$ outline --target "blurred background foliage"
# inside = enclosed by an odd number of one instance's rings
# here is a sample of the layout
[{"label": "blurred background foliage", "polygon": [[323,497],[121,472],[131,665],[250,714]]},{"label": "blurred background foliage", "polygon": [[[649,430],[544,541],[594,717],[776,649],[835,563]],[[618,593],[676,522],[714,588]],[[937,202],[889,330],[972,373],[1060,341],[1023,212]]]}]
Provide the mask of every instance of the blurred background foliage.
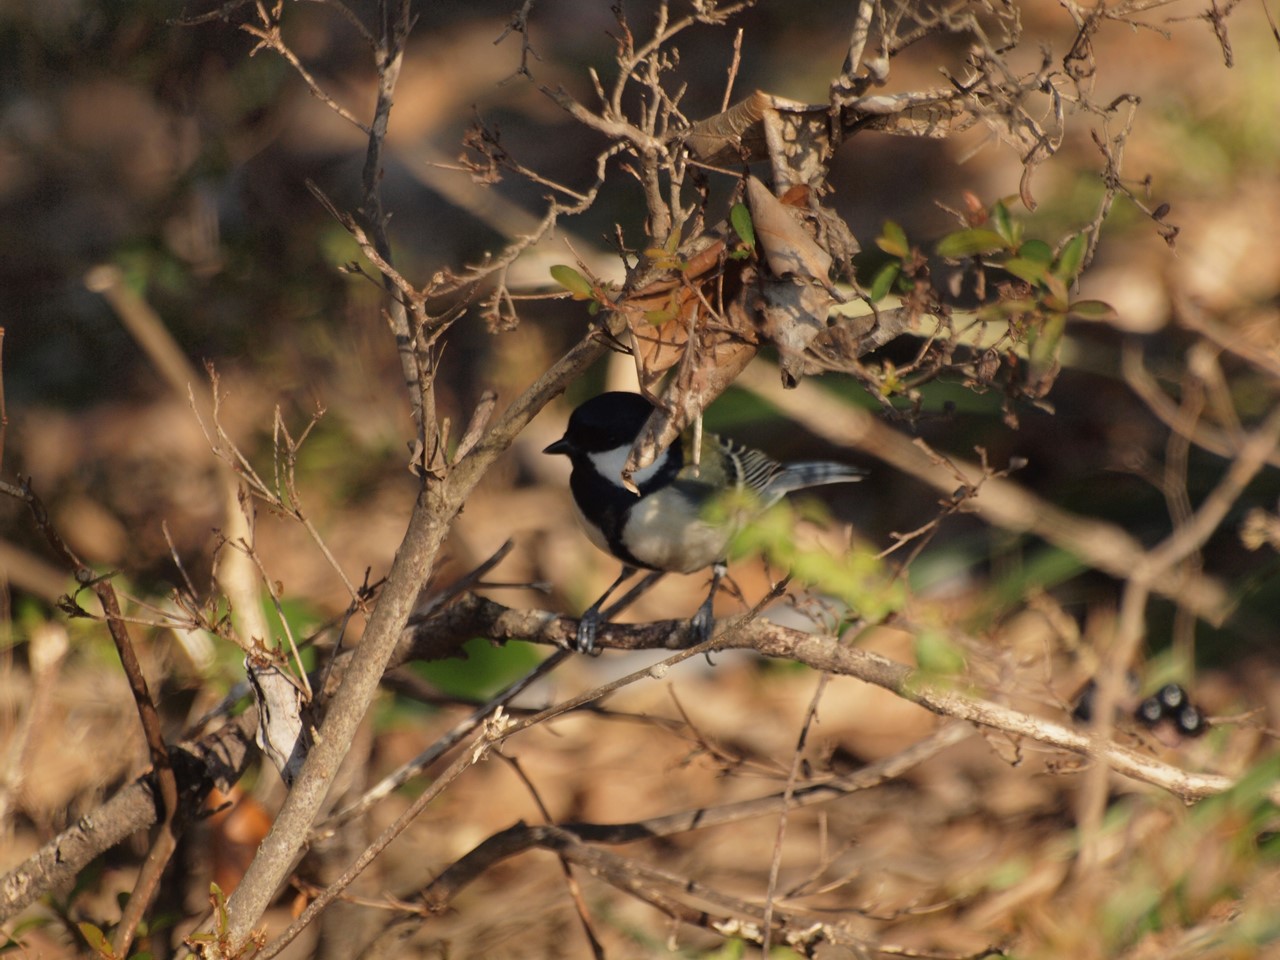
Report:
[{"label": "blurred background foliage", "polygon": [[[220,512],[209,449],[184,397],[175,397],[86,272],[107,263],[153,308],[192,363],[213,362],[223,379],[223,424],[263,473],[271,471],[272,409],[300,431],[318,407],[325,409],[297,464],[306,507],[351,578],[386,570],[402,533],[416,484],[404,467],[410,428],[378,286],[342,270],[359,252],[304,186],[313,179],[342,210],[357,207],[364,138],[309,94],[294,72],[229,23],[175,24],[208,6],[151,0],[11,0],[0,9],[0,325],[4,326],[5,476],[28,475],[71,546],[102,571],[122,571],[129,593],[161,605],[183,573],[202,589],[209,585]],[[1150,544],[1168,532],[1180,504],[1198,504],[1226,464],[1195,446],[1182,450],[1124,379],[1123,350],[1136,350],[1173,399],[1185,399],[1200,338],[1189,312],[1275,362],[1280,335],[1280,104],[1276,41],[1260,4],[1241,4],[1227,22],[1232,66],[1198,4],[1159,7],[1150,29],[1106,28],[1095,39],[1099,89],[1142,97],[1123,172],[1179,232],[1169,244],[1149,216],[1118,202],[1079,293],[1114,305],[1115,322],[1071,322],[1062,345],[1063,370],[1044,408],[1019,408],[1014,429],[997,395],[942,381],[924,386],[921,416],[904,426],[938,450],[969,458],[980,445],[997,467],[1024,458],[1014,478],[1057,506],[1114,522]],[[519,36],[497,42],[513,9],[509,0],[421,3],[392,121],[383,191],[400,270],[411,279],[482,258],[541,212],[543,188],[510,176],[483,189],[453,167],[478,116],[521,164],[570,184],[588,182],[601,137],[577,125],[521,74]],[[67,652],[46,734],[48,768],[7,794],[4,867],[141,770],[145,755],[102,629],[56,616],[58,596],[72,589],[17,502],[0,501],[1,568],[8,578],[2,735],[8,741],[27,712],[35,646],[65,643]],[[560,475],[536,453],[558,432],[569,406],[607,383],[604,365],[536,423],[482,486],[460,520],[434,587],[443,587],[514,536],[518,544],[500,579],[550,582],[552,592],[503,590],[504,603],[577,611],[614,573],[575,530]],[[1112,615],[1118,585],[1053,547],[955,515],[912,568],[912,588],[952,597],[969,630],[1015,649],[1041,635],[1018,632],[1039,596],[1067,615],[1079,644]],[[839,151],[833,168],[834,204],[867,249],[891,218],[925,251],[954,228],[967,191],[988,204],[1017,193],[1019,159],[973,132],[943,142],[860,134]],[[1251,899],[1259,862],[1222,847],[1241,815],[1227,797],[1187,814],[1170,801],[1114,815],[1176,825],[1195,837],[1125,862],[1135,899],[1108,903],[1103,954],[1027,905],[1039,941],[1078,956],[1119,956],[1148,935],[1193,925],[1227,895]],[[845,53],[848,3],[764,1],[725,28],[695,28],[679,41],[689,116],[718,111],[734,28],[744,29],[738,88],[820,103]],[[1275,711],[1280,570],[1274,550],[1248,550],[1237,532],[1246,510],[1276,511],[1280,471],[1256,481],[1206,547],[1201,561],[1232,587],[1240,607],[1223,628],[1193,627],[1205,701],[1214,712]],[[462,423],[484,389],[510,399],[585,330],[583,304],[543,299],[521,303],[518,328],[494,332],[470,317],[451,331],[438,393],[444,411]],[[610,74],[616,25],[607,4],[544,0],[529,27],[537,82],[591,99],[587,68]],[[138,632],[173,737],[233,686],[238,658],[154,628]],[[366,117],[376,79],[355,31],[322,4],[290,3],[287,40],[325,89],[357,115]],[[305,637],[339,614],[348,598],[297,526],[264,514],[257,542],[270,576],[283,585],[291,627]],[[1034,181],[1037,210],[1014,209],[1030,235],[1054,241],[1094,217],[1102,158],[1081,123]],[[867,483],[823,498],[832,518],[875,546],[938,515],[937,494],[880,464]],[[736,389],[708,413],[708,425],[785,458],[842,456]],[[538,653],[472,643],[469,660],[421,667],[442,697],[479,697],[524,671]],[[615,176],[591,211],[564,226],[604,250],[618,223],[633,246],[642,246],[644,209],[637,189]],[[1215,354],[1230,415],[1247,424],[1275,405],[1277,379],[1229,351]],[[429,732],[419,707],[382,710],[374,765],[383,769]],[[892,91],[933,85],[961,48],[932,40],[894,62]],[[1062,55],[1075,33],[1060,4],[1025,3],[1024,30]],[[1016,888],[1024,879],[1002,849],[987,852],[954,896]],[[701,580],[683,578],[632,611],[637,620],[694,607]],[[798,686],[771,695],[726,667],[717,708],[738,715],[721,697],[758,697],[766,714]],[[521,955],[484,925],[455,932],[464,956]],[[598,784],[572,783],[558,809],[585,816],[609,810]],[[1149,654],[1158,659],[1180,627],[1173,604],[1153,603]],[[1019,794],[1007,804],[1039,852],[1048,810]],[[577,734],[569,737],[583,771],[609,765]],[[74,909],[107,915],[111,885],[96,874],[99,897]],[[88,758],[73,746],[108,733],[116,747]],[[905,363],[913,346],[890,346],[868,362]],[[748,752],[784,749],[737,731]],[[552,289],[539,260],[522,282]],[[975,927],[952,944],[987,942],[991,928]],[[133,850],[102,865],[120,879]],[[879,752],[863,740],[838,750],[865,757]],[[918,852],[913,869],[947,871]],[[548,243],[550,262],[571,260],[564,247]],[[684,761],[655,751],[655,771]],[[748,597],[763,576],[738,573]],[[953,834],[956,849],[975,850],[979,841]],[[868,409],[879,402],[833,382]],[[1215,862],[1210,890],[1195,874]]]}]

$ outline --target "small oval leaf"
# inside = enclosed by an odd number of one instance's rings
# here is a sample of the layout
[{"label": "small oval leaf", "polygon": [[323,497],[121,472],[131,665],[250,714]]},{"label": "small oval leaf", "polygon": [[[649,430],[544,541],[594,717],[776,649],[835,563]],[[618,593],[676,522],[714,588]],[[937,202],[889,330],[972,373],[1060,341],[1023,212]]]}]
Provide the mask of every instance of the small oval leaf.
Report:
[{"label": "small oval leaf", "polygon": [[1066,316],[1062,313],[1052,313],[1045,320],[1042,326],[1031,340],[1029,354],[1032,364],[1039,369],[1046,369],[1056,357],[1065,330]]},{"label": "small oval leaf", "polygon": [[901,264],[897,261],[888,261],[879,268],[872,279],[868,293],[869,297],[873,303],[881,301],[888,293],[901,272]]},{"label": "small oval leaf", "polygon": [[994,322],[1036,313],[1039,305],[1033,300],[1027,299],[1015,299],[1011,300],[998,301],[981,308],[977,313],[979,318],[987,322]]},{"label": "small oval leaf", "polygon": [[745,246],[754,248],[756,241],[754,227],[748,206],[740,202],[733,205],[730,212],[730,222],[735,232]]},{"label": "small oval leaf", "polygon": [[550,274],[557,283],[573,294],[576,299],[593,299],[594,293],[591,283],[574,268],[563,264],[558,264],[550,267]]},{"label": "small oval leaf", "polygon": [[1017,250],[1018,257],[1047,265],[1051,264],[1053,260],[1053,252],[1051,247],[1042,240],[1032,239],[1020,245]]},{"label": "small oval leaf", "polygon": [[1015,241],[1012,222],[1007,208],[1003,201],[997,201],[991,210],[991,221],[997,233],[1012,245]]},{"label": "small oval leaf", "polygon": [[1054,274],[1064,282],[1068,284],[1075,280],[1083,265],[1083,261],[1088,242],[1087,234],[1081,233],[1072,238],[1063,249],[1053,270]]},{"label": "small oval leaf", "polygon": [[891,220],[886,220],[881,236],[876,239],[877,246],[886,253],[904,259],[910,255],[910,246],[905,232],[900,225]]},{"label": "small oval leaf", "polygon": [[95,925],[89,922],[80,922],[78,927],[87,944],[102,957],[114,957],[109,941],[103,931]]},{"label": "small oval leaf", "polygon": [[661,326],[674,319],[677,314],[676,309],[669,307],[664,309],[645,311],[643,315],[646,321],[654,326]]},{"label": "small oval leaf", "polygon": [[1019,279],[1034,285],[1042,282],[1049,266],[1045,263],[1020,257],[1014,257],[1001,264],[1002,268]]},{"label": "small oval leaf", "polygon": [[949,259],[956,259],[999,251],[1009,248],[1006,242],[997,232],[983,228],[973,228],[955,232],[944,236],[938,243],[936,251],[939,256]]},{"label": "small oval leaf", "polygon": [[1118,315],[1115,309],[1108,303],[1098,300],[1077,300],[1069,305],[1068,314],[1073,317],[1089,320],[1112,322],[1118,319]]},{"label": "small oval leaf", "polygon": [[1066,282],[1054,273],[1046,273],[1043,280],[1048,293],[1043,299],[1044,306],[1050,310],[1059,312],[1066,311],[1069,299]]}]

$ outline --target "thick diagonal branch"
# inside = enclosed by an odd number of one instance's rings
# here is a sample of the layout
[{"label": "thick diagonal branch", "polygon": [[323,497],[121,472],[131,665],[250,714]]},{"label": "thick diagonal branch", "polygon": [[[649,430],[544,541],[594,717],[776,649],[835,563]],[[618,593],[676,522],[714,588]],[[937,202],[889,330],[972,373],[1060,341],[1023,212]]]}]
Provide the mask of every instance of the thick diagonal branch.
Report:
[{"label": "thick diagonal branch", "polygon": [[619,335],[613,318],[614,329],[595,328],[514,402],[469,454],[454,465],[445,481],[426,481],[420,490],[410,522],[362,639],[317,736],[315,746],[294,783],[291,792],[250,867],[228,903],[227,944],[231,956],[241,949],[297,860],[335,774],[389,664],[422,587],[433,570],[438,553],[454,519],[486,471],[540,409],[605,352],[610,338]]}]

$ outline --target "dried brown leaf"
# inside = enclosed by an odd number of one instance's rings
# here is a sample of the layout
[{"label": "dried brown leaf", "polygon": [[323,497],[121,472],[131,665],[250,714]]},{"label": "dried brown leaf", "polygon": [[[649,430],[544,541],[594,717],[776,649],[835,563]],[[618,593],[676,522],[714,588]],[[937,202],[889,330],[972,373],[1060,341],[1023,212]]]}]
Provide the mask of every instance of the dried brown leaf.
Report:
[{"label": "dried brown leaf", "polygon": [[761,119],[776,188],[780,191],[796,186],[817,186],[826,182],[827,164],[833,151],[829,110],[802,109],[770,109],[765,111]]},{"label": "dried brown leaf", "polygon": [[770,96],[758,90],[725,111],[693,124],[683,142],[694,157],[709,164],[725,164],[762,159],[767,148],[763,129],[759,124],[770,103]]},{"label": "dried brown leaf", "polygon": [[788,276],[827,283],[833,259],[817,242],[801,221],[797,208],[785,204],[756,177],[748,177],[746,183],[747,195],[759,247],[763,253],[771,274],[779,279]]},{"label": "dried brown leaf", "polygon": [[633,448],[623,471],[623,479],[629,479],[633,472],[653,462],[658,452],[668,446],[718,396],[729,386],[755,355],[758,349],[758,336],[753,319],[753,311],[746,301],[751,292],[751,284],[744,284],[739,287],[737,296],[726,304],[723,312],[717,316],[703,315],[696,326],[692,349],[686,349],[659,406],[650,418]]},{"label": "dried brown leaf", "polygon": [[710,287],[725,253],[725,241],[708,238],[710,242],[688,259],[679,271],[660,276],[643,285],[620,301],[616,306],[624,315],[630,329],[640,380],[647,390],[683,358],[688,340],[688,331],[701,325],[711,293]]},{"label": "dried brown leaf", "polygon": [[786,114],[799,123],[808,124],[815,117],[826,117],[829,109],[824,105],[809,105],[779,97],[758,90],[725,111],[693,124],[684,137],[684,144],[696,159],[712,165],[726,165],[763,160],[770,156],[770,146],[763,121],[767,113]]},{"label": "dried brown leaf", "polygon": [[763,285],[761,305],[763,333],[778,348],[784,386],[794,387],[805,373],[805,352],[815,337],[827,328],[826,318],[830,309],[836,302],[823,287],[793,279],[768,281]]}]

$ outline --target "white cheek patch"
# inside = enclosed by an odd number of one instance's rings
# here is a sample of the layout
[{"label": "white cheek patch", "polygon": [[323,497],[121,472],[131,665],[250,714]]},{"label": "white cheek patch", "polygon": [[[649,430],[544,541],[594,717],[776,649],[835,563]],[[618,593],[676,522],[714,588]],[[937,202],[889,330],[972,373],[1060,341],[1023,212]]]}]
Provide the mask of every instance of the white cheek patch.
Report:
[{"label": "white cheek patch", "polygon": [[[621,474],[626,463],[629,451],[629,447],[619,447],[611,450],[588,454],[588,459],[599,474],[610,481],[621,484]],[[631,479],[635,485],[640,486],[656,475],[663,467],[672,453],[668,448],[662,452],[653,464],[634,473]]]}]

